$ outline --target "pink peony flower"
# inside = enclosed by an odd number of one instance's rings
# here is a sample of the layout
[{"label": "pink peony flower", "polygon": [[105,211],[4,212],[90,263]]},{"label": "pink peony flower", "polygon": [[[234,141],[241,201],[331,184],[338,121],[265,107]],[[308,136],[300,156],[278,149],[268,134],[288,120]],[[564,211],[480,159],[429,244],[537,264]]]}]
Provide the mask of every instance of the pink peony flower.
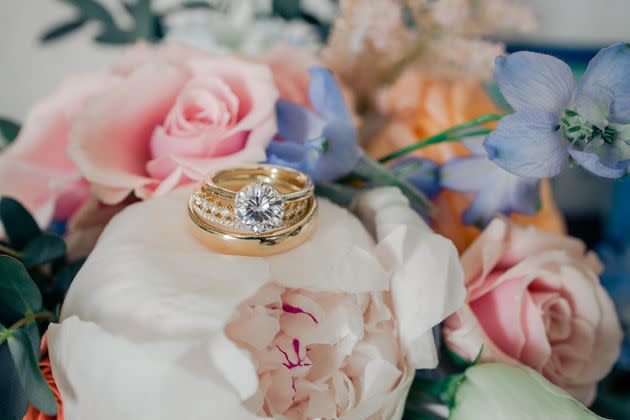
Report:
[{"label": "pink peony flower", "polygon": [[466,251],[461,258],[468,292],[467,304],[446,321],[444,331],[447,346],[468,359],[474,359],[483,347],[480,360],[527,365],[540,372],[552,382],[564,388],[578,399],[587,404],[593,401],[596,391],[596,383],[608,373],[619,354],[622,333],[612,302],[600,284],[598,276],[602,267],[594,253],[585,253],[584,244],[576,239],[520,226],[503,219],[495,219]]},{"label": "pink peony flower", "polygon": [[114,87],[118,81],[117,76],[104,72],[73,75],[67,78],[51,95],[35,105],[28,114],[17,139],[0,154],[0,177],[3,181],[0,185],[0,195],[13,197],[22,203],[33,215],[41,227],[46,227],[53,218],[67,220],[81,207],[89,197],[89,186],[82,178],[75,166],[66,156],[66,152],[72,120],[84,109],[88,99]]},{"label": "pink peony flower", "polygon": [[155,51],[141,45],[130,51],[116,69],[122,80],[106,92],[93,99],[75,121],[68,151],[71,158],[91,185],[97,197],[107,204],[119,203],[132,192],[141,199],[162,194],[187,181],[200,179],[211,172],[240,163],[252,163],[264,160],[266,147],[276,131],[275,104],[278,94],[268,67],[231,57],[216,57],[180,46],[168,45]]},{"label": "pink peony flower", "polygon": [[48,335],[52,367],[68,419],[108,420],[122,418],[145,419],[201,418],[251,420],[266,418],[303,419],[331,418],[400,420],[416,369],[436,367],[437,359],[432,328],[464,303],[465,289],[456,249],[451,242],[431,231],[396,188],[382,188],[362,194],[356,203],[356,215],[321,198],[319,222],[311,239],[286,253],[260,258],[221,255],[209,251],[189,233],[182,207],[191,191],[185,188],[129,206],[111,221],[71,287],[63,307],[60,323],[49,326]]}]

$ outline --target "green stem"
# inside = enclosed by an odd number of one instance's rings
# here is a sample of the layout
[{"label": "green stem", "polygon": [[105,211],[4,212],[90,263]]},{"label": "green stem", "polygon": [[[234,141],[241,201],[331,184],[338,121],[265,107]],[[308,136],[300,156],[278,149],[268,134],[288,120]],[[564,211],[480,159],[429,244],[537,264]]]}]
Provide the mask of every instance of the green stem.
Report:
[{"label": "green stem", "polygon": [[488,114],[469,121],[452,127],[437,134],[393,152],[379,159],[379,162],[384,163],[405,155],[413,151],[435,144],[444,142],[455,141],[467,137],[489,134],[492,131],[488,129],[483,129],[461,133],[454,135],[451,134],[489,122],[498,120],[503,117],[503,115],[495,114]]},{"label": "green stem", "polygon": [[2,345],[7,339],[11,337],[11,333],[17,330],[34,322],[41,321],[49,321],[53,319],[53,314],[48,311],[44,311],[36,313],[27,313],[25,317],[17,321],[8,328],[0,333],[0,345]]},{"label": "green stem", "polygon": [[23,254],[19,252],[1,244],[0,245],[0,254],[2,254],[10,256],[17,259],[21,259],[23,258]]},{"label": "green stem", "polygon": [[383,186],[388,185],[398,187],[405,196],[413,203],[429,214],[432,214],[435,210],[435,208],[428,198],[420,191],[406,181],[401,179],[393,172],[388,168],[364,154],[352,172],[376,185]]}]

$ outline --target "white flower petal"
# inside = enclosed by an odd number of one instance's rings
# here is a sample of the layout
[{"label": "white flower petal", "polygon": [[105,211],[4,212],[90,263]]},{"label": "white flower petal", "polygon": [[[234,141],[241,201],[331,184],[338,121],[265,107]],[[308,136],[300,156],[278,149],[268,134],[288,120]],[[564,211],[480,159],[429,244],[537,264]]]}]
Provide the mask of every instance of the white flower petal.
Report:
[{"label": "white flower petal", "polygon": [[84,322],[75,317],[67,318],[61,325],[51,325],[48,332],[49,346],[54,375],[64,403],[64,417],[69,420],[80,419],[100,420],[123,419],[188,419],[199,418],[199,413],[212,413],[213,418],[226,418],[244,420],[258,418],[247,411],[236,394],[224,386],[219,375],[211,377],[199,371],[192,371],[170,359],[180,353],[173,351],[172,343],[164,342],[146,346],[112,334],[90,322]]},{"label": "white flower petal", "polygon": [[457,252],[452,242],[439,235],[433,234],[419,216],[411,210],[406,199],[398,189],[384,188],[367,193],[360,197],[357,203],[359,214],[371,215],[378,237],[378,251],[384,264],[392,271],[391,292],[401,339],[415,368],[433,368],[437,363],[437,356],[432,343],[431,329],[440,322],[463,305],[466,293],[462,270]]}]

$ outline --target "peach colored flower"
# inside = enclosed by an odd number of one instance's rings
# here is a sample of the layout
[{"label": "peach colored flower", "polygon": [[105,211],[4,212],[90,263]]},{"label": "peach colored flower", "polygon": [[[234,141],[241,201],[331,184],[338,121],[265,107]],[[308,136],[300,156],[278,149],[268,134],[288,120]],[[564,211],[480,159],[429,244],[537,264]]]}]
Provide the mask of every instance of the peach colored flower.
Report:
[{"label": "peach colored flower", "polygon": [[39,366],[44,376],[54,395],[57,402],[58,408],[57,414],[54,417],[40,412],[37,408],[32,405],[29,406],[23,420],[64,420],[64,411],[60,393],[55,382],[52,372],[50,359],[48,354],[47,337],[48,336],[44,335],[41,344],[41,356]]},{"label": "peach colored flower", "polygon": [[188,232],[186,218],[178,216],[191,190],[183,188],[166,195],[131,205],[112,220],[68,292],[59,323],[50,325],[48,333],[52,367],[63,398],[66,418],[104,420],[123,418],[164,420],[177,418],[260,419],[270,416],[287,419],[401,419],[407,394],[417,368],[435,368],[437,357],[432,328],[464,303],[465,292],[459,258],[451,242],[433,232],[411,208],[403,195],[395,188],[377,189],[361,194],[353,213],[321,198],[318,228],[307,242],[283,254],[258,258],[220,255],[209,251]]},{"label": "peach colored flower", "polygon": [[308,71],[309,67],[322,66],[321,62],[316,56],[305,50],[294,48],[284,45],[279,45],[266,52],[261,58],[261,62],[268,65],[272,71],[273,77],[281,99],[290,101],[306,107],[310,107],[310,101],[308,97],[308,89],[310,81],[310,76]]},{"label": "peach colored flower", "polygon": [[[427,78],[417,71],[408,71],[401,76],[396,83],[379,95],[379,107],[381,112],[389,118],[389,122],[372,138],[367,141],[366,149],[370,155],[377,158],[404,147],[456,125],[486,114],[500,112],[486,93],[478,80],[454,79],[435,79]],[[433,199],[439,210],[432,220],[432,226],[436,231],[452,240],[461,252],[479,235],[479,229],[473,226],[464,225],[461,215],[471,204],[473,197],[468,194],[444,190]],[[547,182],[543,182],[541,188],[541,209],[535,216],[512,215],[513,218],[521,223],[534,225],[552,232],[564,233],[564,222],[552,199],[550,187]],[[446,143],[423,148],[415,154],[443,163],[455,157],[468,155],[469,151],[461,143]]]},{"label": "peach colored flower", "polygon": [[88,184],[82,178],[75,166],[66,156],[66,152],[72,121],[85,107],[87,100],[114,87],[119,78],[106,72],[97,72],[68,76],[51,95],[33,106],[28,114],[17,139],[0,154],[0,195],[13,197],[22,203],[33,215],[43,229],[54,219],[68,220],[90,196]]},{"label": "peach colored flower", "polygon": [[92,99],[75,121],[68,153],[101,201],[108,204],[119,203],[132,192],[141,199],[162,194],[185,182],[200,179],[213,171],[240,163],[251,163],[265,160],[265,148],[276,131],[275,104],[278,94],[268,67],[232,57],[216,57],[177,45],[167,45],[161,49],[151,50],[145,46],[139,46],[129,52],[115,70],[123,79],[106,92]]},{"label": "peach colored flower", "polygon": [[564,388],[576,398],[588,405],[595,397],[597,382],[607,375],[619,355],[622,333],[612,301],[600,284],[599,276],[603,266],[593,252],[586,253],[582,241],[565,236],[543,232],[531,227],[525,228],[500,217],[491,223],[461,257],[467,290],[467,303],[445,322],[443,331],[447,345],[461,355],[471,360],[481,351],[480,362],[497,362],[526,365],[540,372],[552,382]]}]

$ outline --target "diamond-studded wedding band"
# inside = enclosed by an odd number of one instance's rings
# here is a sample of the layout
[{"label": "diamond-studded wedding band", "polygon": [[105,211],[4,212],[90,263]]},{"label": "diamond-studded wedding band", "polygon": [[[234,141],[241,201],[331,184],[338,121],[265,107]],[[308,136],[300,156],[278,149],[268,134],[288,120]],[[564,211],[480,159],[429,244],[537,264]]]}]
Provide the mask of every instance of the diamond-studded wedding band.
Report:
[{"label": "diamond-studded wedding band", "polygon": [[195,236],[212,249],[225,254],[258,256],[275,254],[286,251],[298,245],[308,238],[313,229],[317,210],[317,203],[314,193],[314,185],[308,176],[296,170],[273,165],[261,164],[257,165],[242,166],[218,172],[204,182],[199,190],[192,194],[189,201],[189,215]]}]

